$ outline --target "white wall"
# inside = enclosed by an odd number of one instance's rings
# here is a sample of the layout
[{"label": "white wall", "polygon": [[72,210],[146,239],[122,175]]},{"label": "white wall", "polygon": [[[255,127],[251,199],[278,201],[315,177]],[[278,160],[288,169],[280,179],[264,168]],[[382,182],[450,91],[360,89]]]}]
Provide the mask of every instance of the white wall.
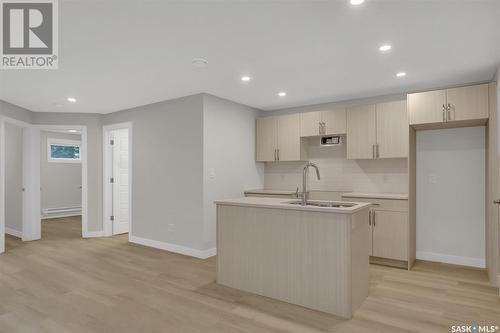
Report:
[{"label": "white wall", "polygon": [[23,194],[22,190],[23,186],[23,129],[12,124],[6,123],[5,128],[5,191],[6,195],[5,200],[5,228],[21,233],[22,231],[23,209]]},{"label": "white wall", "polygon": [[417,236],[417,258],[427,260],[474,266],[484,267],[485,253],[485,127],[480,127],[464,128],[424,131],[417,131],[417,210],[416,214]]},{"label": "white wall", "polygon": [[245,189],[262,188],[264,181],[264,164],[255,162],[255,119],[259,114],[258,110],[229,101],[209,95],[204,95],[203,132],[204,201],[204,248],[209,249],[215,247],[216,208],[214,202],[219,199],[241,197]]},{"label": "white wall", "polygon": [[[318,165],[322,178],[318,181],[314,175],[309,177],[308,189],[312,191],[354,192],[408,193],[408,172],[407,159],[352,160],[346,159],[346,144],[336,147],[320,147],[318,138],[308,138],[308,160]],[[265,189],[277,189],[294,190],[298,187],[302,190],[302,170],[305,162],[282,162],[278,163],[265,163]]]},{"label": "white wall", "polygon": [[41,131],[40,166],[41,198],[41,209],[52,208],[75,207],[81,207],[82,201],[81,191],[82,179],[82,163],[54,163],[48,162],[48,144],[47,140],[50,138],[71,140],[78,141],[82,140],[80,135]]}]

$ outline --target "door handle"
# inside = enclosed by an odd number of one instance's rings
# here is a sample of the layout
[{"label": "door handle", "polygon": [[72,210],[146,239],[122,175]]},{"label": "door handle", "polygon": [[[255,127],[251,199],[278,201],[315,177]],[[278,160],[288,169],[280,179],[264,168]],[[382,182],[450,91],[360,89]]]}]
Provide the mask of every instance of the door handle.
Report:
[{"label": "door handle", "polygon": [[500,199],[493,201],[494,204],[496,204],[500,205]]}]

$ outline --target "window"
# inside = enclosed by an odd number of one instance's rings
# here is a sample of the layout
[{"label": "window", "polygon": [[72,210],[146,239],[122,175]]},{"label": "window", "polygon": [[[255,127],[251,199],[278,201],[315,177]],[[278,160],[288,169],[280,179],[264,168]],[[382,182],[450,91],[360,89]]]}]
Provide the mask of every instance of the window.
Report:
[{"label": "window", "polygon": [[81,143],[82,142],[78,141],[59,139],[48,139],[48,161],[51,162],[76,163],[81,163]]}]

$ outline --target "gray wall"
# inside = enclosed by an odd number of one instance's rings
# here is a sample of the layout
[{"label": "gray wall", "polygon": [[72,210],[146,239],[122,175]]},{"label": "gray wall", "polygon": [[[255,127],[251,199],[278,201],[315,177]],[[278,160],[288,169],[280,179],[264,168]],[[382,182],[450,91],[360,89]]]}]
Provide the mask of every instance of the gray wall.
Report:
[{"label": "gray wall", "polygon": [[195,95],[144,106],[109,114],[103,116],[103,124],[111,124],[125,122],[133,122],[132,139],[132,232],[134,236],[199,249],[203,248],[203,120],[203,95]]},{"label": "gray wall", "polygon": [[214,201],[220,199],[239,197],[243,196],[243,191],[247,189],[262,188],[264,179],[264,164],[255,162],[255,119],[261,111],[210,95],[204,95],[204,101],[203,125],[204,187],[204,249],[209,249],[215,247],[215,241],[216,211]]},{"label": "gray wall", "polygon": [[33,124],[87,126],[87,134],[88,140],[87,144],[88,192],[88,231],[103,231],[102,217],[103,213],[102,208],[102,128],[101,119],[102,115],[98,114],[62,113],[39,113],[33,113]]},{"label": "gray wall", "polygon": [[2,100],[0,100],[0,115],[1,115],[14,119],[22,121],[29,123],[32,123],[33,119],[33,112],[9,103]]},{"label": "gray wall", "polygon": [[5,126],[5,171],[5,224],[6,228],[10,228],[16,231],[22,232],[23,204],[23,194],[22,190],[23,184],[23,130],[22,128],[6,123]]},{"label": "gray wall", "polygon": [[81,141],[81,135],[41,131],[40,150],[41,209],[51,208],[74,207],[81,207],[82,198],[80,186],[82,185],[82,163],[60,163],[48,162],[48,138]]}]

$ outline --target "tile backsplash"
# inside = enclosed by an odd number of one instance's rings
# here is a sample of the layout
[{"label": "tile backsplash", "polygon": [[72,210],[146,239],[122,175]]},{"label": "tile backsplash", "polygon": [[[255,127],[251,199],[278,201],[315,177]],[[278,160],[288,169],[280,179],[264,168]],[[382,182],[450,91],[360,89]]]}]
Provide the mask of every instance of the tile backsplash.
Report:
[{"label": "tile backsplash", "polygon": [[[339,146],[319,146],[319,137],[307,139],[309,160],[317,165],[321,174],[321,180],[316,180],[315,170],[309,169],[309,189],[312,191],[355,192],[408,193],[408,167],[406,158],[369,160],[347,160],[346,155],[346,143]],[[278,163],[266,163],[264,185],[266,189],[285,189],[294,190],[302,187],[302,170],[305,162],[280,162]]]}]

